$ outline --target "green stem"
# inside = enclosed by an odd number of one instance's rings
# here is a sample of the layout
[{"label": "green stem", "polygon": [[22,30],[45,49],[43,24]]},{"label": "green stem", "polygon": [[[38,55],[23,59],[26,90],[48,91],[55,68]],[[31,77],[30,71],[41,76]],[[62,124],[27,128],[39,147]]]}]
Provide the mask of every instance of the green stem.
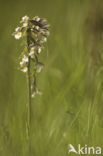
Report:
[{"label": "green stem", "polygon": [[30,136],[30,132],[31,118],[31,84],[30,71],[30,56],[28,59],[28,67],[27,78],[28,92],[28,101],[27,114],[27,121],[28,127],[27,125],[28,129],[28,138]]},{"label": "green stem", "polygon": [[[27,79],[28,93],[28,99],[27,114],[27,133],[28,147],[28,154],[32,155],[31,154],[31,148],[30,137],[31,123],[31,75],[30,71],[31,65],[31,59],[28,55],[28,64]],[[28,35],[27,36],[27,44],[28,54],[29,52],[29,48]]]},{"label": "green stem", "polygon": [[[31,76],[29,75],[31,75],[30,71],[31,63],[31,59],[29,55],[28,57],[28,65],[27,78],[28,92],[28,101],[27,114],[27,125],[28,139],[30,138],[30,134],[31,120]],[[30,43],[30,30],[28,27],[27,32],[27,45],[28,55],[30,51],[29,47]]]}]

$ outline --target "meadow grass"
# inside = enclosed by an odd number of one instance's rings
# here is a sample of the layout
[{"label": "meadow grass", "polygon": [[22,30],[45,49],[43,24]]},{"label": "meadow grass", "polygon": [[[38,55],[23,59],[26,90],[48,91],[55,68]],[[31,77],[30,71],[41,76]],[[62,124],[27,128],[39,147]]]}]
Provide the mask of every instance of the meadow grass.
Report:
[{"label": "meadow grass", "polygon": [[59,0],[53,1],[43,0],[45,1],[37,0],[31,0],[29,1],[1,1],[0,12],[1,23],[0,28],[1,32],[0,36],[1,40],[0,49],[0,112],[0,156],[28,156],[28,146],[26,140],[26,111],[27,95],[26,80],[24,74],[17,69],[19,63],[18,58],[23,49],[20,46],[20,41],[17,43],[11,35],[21,17],[27,14],[27,15],[32,17],[36,15],[42,17],[46,17],[51,25],[51,34],[45,49],[39,58],[45,63],[45,67],[38,79],[38,83],[43,93],[43,96],[37,96],[32,101],[31,141],[31,148],[32,152],[31,156],[68,156],[68,144],[72,143],[76,148],[77,144],[103,147],[103,141],[102,137],[103,129],[103,104],[102,106],[103,98],[103,45],[103,38],[102,40],[103,27],[102,14],[103,2],[96,0]]}]

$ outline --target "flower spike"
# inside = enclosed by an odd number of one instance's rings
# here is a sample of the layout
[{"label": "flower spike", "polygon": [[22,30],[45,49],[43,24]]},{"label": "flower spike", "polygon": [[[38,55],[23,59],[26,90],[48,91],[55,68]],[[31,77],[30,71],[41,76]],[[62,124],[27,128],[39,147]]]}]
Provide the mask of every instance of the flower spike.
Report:
[{"label": "flower spike", "polygon": [[[15,38],[15,39],[19,39],[18,40],[22,38],[26,39],[27,42],[25,46],[27,46],[27,51],[24,51],[22,57],[21,56],[20,66],[20,70],[25,73],[28,73],[29,71],[31,81],[34,81],[34,77],[36,77],[37,72],[38,73],[40,73],[44,66],[44,64],[39,62],[38,61],[39,54],[42,52],[43,46],[46,41],[47,43],[47,39],[50,33],[48,29],[49,29],[49,24],[48,24],[46,19],[43,19],[37,16],[36,16],[31,19],[26,15],[21,19],[20,24],[21,22],[21,27],[17,27],[14,32],[13,35]],[[37,88],[36,83],[35,84],[35,88],[37,89],[31,89],[31,97],[35,97],[36,96],[32,96],[40,93]],[[32,83],[31,88],[33,88],[33,83],[32,82],[30,83],[31,85]],[[31,78],[31,75],[35,75],[35,76],[32,76]]]}]

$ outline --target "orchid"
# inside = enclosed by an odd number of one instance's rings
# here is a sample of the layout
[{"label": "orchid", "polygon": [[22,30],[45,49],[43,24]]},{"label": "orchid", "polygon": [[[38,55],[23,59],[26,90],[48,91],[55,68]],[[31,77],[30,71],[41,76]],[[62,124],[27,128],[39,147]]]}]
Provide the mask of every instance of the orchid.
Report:
[{"label": "orchid", "polygon": [[25,44],[24,46],[26,50],[24,50],[20,57],[19,69],[23,72],[26,73],[27,77],[28,87],[28,106],[27,121],[26,125],[27,129],[26,130],[28,134],[26,135],[29,137],[30,130],[31,114],[31,98],[34,98],[37,94],[42,95],[42,92],[38,89],[36,81],[37,79],[37,74],[39,74],[42,70],[44,68],[44,64],[39,61],[39,56],[43,49],[45,41],[46,43],[47,41],[47,39],[50,33],[49,30],[49,24],[48,24],[46,19],[40,18],[37,16],[33,17],[32,19],[30,18],[27,15],[23,17],[22,18],[20,22],[21,26],[16,28],[14,33],[13,34],[14,38],[20,40],[18,39],[22,39]]}]

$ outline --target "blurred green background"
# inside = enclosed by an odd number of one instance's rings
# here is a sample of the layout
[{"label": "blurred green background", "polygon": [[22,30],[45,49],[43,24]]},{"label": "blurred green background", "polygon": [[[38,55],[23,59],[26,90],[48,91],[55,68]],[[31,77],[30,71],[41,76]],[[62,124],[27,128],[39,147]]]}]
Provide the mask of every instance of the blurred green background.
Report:
[{"label": "blurred green background", "polygon": [[[77,148],[77,144],[92,146],[99,146],[103,147],[103,79],[103,1],[99,0],[25,0],[0,0],[0,156],[68,156],[68,144],[72,144]],[[19,24],[21,17],[26,15],[33,17],[37,15],[41,17],[47,18],[47,19],[51,26],[50,31],[51,34],[45,49],[41,55],[40,60],[45,63],[45,67],[38,77],[38,85],[44,94],[41,96],[36,96],[36,98],[32,100],[32,105],[31,148],[31,155],[28,151],[28,146],[26,140],[26,115],[27,93],[26,79],[24,74],[17,69],[19,62],[18,58],[22,51],[21,41],[16,41],[11,35],[14,30]],[[72,156],[76,154],[71,154]]]}]

